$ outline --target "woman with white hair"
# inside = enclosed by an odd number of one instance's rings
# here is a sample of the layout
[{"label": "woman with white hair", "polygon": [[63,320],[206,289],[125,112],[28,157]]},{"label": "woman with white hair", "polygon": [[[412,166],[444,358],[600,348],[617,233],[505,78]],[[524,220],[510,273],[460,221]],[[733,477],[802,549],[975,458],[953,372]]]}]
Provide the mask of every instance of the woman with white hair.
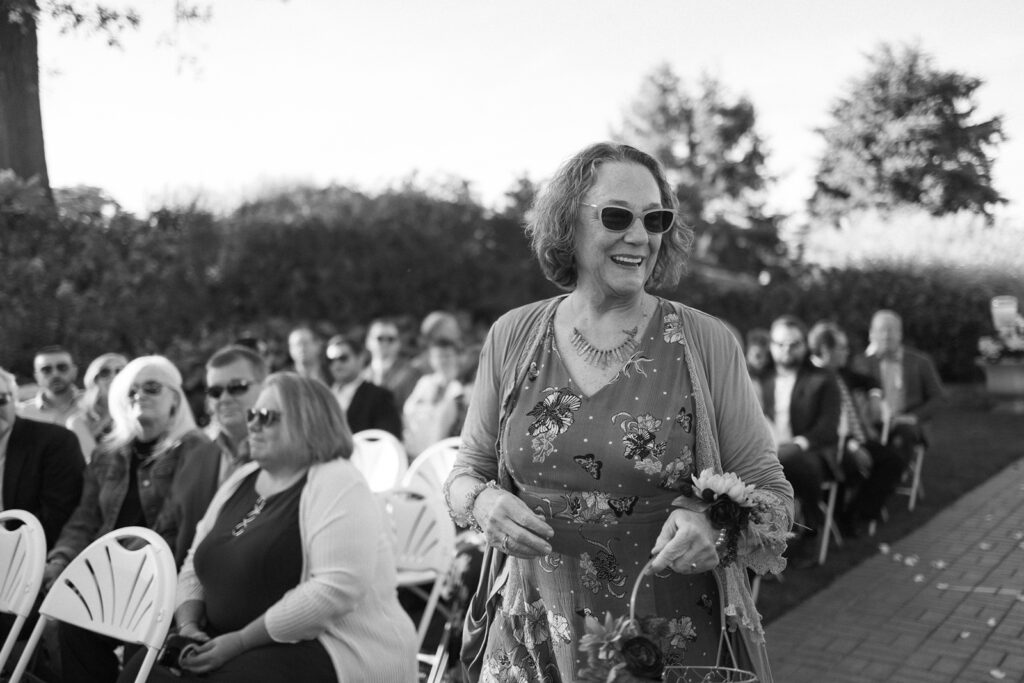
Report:
[{"label": "woman with white hair", "polygon": [[[96,539],[116,528],[138,526],[152,528],[165,538],[172,549],[188,549],[195,529],[180,528],[172,511],[170,491],[177,474],[193,458],[217,457],[217,449],[197,427],[183,390],[180,372],[169,360],[161,356],[143,356],[130,361],[111,383],[109,393],[109,409],[112,420],[112,431],[97,450],[85,473],[82,497],[48,556],[44,585],[48,587],[70,561]],[[64,680],[85,683],[114,681],[118,674],[118,661],[114,651],[119,642],[63,623],[60,627],[61,658]]]},{"label": "woman with white hair", "polygon": [[83,451],[83,455],[89,460],[96,443],[107,437],[113,426],[108,406],[109,389],[114,378],[128,364],[128,359],[119,353],[107,353],[99,356],[89,364],[83,379],[85,390],[80,404],[82,409],[67,420],[66,427],[76,433],[82,442],[82,433],[87,433],[92,440],[92,446],[87,453]]}]

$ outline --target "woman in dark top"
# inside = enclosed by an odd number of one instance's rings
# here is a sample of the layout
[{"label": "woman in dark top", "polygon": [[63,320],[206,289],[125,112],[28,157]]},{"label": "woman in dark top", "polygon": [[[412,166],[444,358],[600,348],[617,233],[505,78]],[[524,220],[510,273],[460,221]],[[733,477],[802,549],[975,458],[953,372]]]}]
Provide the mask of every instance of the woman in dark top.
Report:
[{"label": "woman in dark top", "polygon": [[[113,529],[131,526],[151,527],[163,536],[172,549],[189,547],[194,529],[181,525],[171,496],[178,473],[196,459],[217,456],[218,450],[198,429],[182,389],[181,374],[168,359],[160,356],[145,356],[133,360],[114,378],[109,390],[109,409],[113,428],[86,469],[81,499],[49,555],[43,585],[48,587],[66,565],[92,542]],[[118,662],[114,652],[118,642],[62,622],[59,630],[64,681],[108,683],[117,677]]]},{"label": "woman in dark top", "polygon": [[[178,660],[181,676],[157,665],[149,681],[274,682],[364,681],[368,683],[410,683],[416,678],[415,632],[411,621],[398,603],[392,540],[379,507],[363,478],[348,460],[354,443],[337,402],[325,385],[289,372],[270,375],[253,409],[248,412],[252,462],[242,466],[222,485],[196,529],[196,539],[179,576],[175,617],[180,634],[197,642],[185,648]],[[121,681],[133,681],[142,660],[142,652],[123,671]]]}]

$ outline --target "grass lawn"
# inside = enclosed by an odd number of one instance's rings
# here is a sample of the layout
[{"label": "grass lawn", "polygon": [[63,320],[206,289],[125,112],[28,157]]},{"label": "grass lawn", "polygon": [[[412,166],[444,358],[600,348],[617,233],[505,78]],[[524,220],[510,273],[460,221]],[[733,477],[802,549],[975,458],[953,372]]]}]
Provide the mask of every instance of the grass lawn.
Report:
[{"label": "grass lawn", "polygon": [[889,520],[879,526],[875,536],[845,539],[842,547],[831,545],[825,565],[806,569],[787,569],[781,581],[763,581],[757,605],[767,624],[830,584],[837,577],[877,552],[879,543],[892,543],[926,523],[932,516],[1024,455],[1024,415],[1004,412],[994,407],[979,385],[950,386],[950,405],[936,415],[932,423],[932,441],[925,459],[923,478],[925,497],[919,500],[913,513],[907,510],[907,496],[896,495],[888,504]]}]

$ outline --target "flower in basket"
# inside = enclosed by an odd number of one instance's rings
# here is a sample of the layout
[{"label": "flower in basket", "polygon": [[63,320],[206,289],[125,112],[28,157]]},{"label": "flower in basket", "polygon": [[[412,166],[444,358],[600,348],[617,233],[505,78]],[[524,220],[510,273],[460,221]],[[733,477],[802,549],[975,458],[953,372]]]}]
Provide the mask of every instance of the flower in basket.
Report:
[{"label": "flower in basket", "polygon": [[980,337],[978,343],[978,351],[986,362],[995,363],[1008,359],[1024,360],[1024,316],[1018,315],[1013,325],[1000,328],[996,335],[984,336]]},{"label": "flower in basket", "polygon": [[[669,659],[678,659],[685,650],[685,643],[697,637],[689,618],[669,619],[651,617],[638,620],[625,616],[614,619],[610,613],[606,613],[603,625],[594,615],[585,617],[585,632],[580,639],[579,650],[587,654],[587,665],[579,672],[581,681],[588,683],[642,683],[646,681],[660,681]],[[673,658],[667,657],[663,648],[666,644],[677,652]]]}]

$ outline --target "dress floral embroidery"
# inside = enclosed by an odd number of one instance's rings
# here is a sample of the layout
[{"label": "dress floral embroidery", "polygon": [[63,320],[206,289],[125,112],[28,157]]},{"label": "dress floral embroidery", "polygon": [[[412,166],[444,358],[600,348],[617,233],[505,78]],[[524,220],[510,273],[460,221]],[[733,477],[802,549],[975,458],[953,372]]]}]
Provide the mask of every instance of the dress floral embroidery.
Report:
[{"label": "dress floral embroidery", "polygon": [[[550,334],[530,366],[530,381],[524,384],[509,423],[507,461],[520,498],[555,529],[552,554],[532,560],[509,558],[499,607],[488,641],[482,680],[548,683],[578,681],[587,661],[579,649],[586,616],[623,615],[628,611],[629,591],[647,559],[682,484],[694,473],[693,393],[681,350],[681,323],[665,302],[638,339],[638,348],[609,383],[589,397],[578,389],[567,371]],[[636,613],[656,634],[668,659],[691,664],[711,664],[717,652],[718,614],[709,614],[699,607],[701,596],[717,597],[717,588],[711,574],[693,576],[672,573],[643,579]]]}]

